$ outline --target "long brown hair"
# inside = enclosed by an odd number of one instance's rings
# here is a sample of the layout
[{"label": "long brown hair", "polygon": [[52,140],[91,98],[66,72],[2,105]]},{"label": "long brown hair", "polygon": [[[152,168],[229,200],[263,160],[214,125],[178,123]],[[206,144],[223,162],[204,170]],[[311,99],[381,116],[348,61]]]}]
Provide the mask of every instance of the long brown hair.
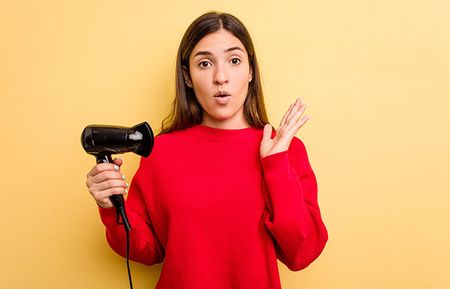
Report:
[{"label": "long brown hair", "polygon": [[175,99],[173,100],[171,113],[162,121],[160,134],[168,133],[172,131],[187,128],[202,122],[203,110],[196,97],[193,89],[187,86],[183,74],[183,68],[189,74],[189,58],[196,44],[204,37],[221,29],[225,29],[239,39],[247,51],[252,72],[252,79],[249,85],[248,93],[244,105],[244,119],[249,126],[257,128],[263,128],[265,124],[269,123],[265,107],[260,75],[254,47],[250,36],[247,30],[241,21],[231,14],[216,12],[215,11],[203,14],[191,23],[184,35],[179,46],[176,64],[176,92]]}]

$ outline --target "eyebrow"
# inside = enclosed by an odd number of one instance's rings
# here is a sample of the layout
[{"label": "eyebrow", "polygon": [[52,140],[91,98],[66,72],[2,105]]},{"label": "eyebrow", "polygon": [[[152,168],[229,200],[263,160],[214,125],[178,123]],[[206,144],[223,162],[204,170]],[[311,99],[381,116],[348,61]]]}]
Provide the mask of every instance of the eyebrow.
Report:
[{"label": "eyebrow", "polygon": [[[208,56],[212,55],[212,53],[208,51],[198,51],[193,57],[193,58],[197,56],[204,55]],[[232,47],[225,50],[224,51],[225,53],[228,52],[236,50],[241,50],[239,51],[244,52],[242,48],[235,46],[237,47]]]}]

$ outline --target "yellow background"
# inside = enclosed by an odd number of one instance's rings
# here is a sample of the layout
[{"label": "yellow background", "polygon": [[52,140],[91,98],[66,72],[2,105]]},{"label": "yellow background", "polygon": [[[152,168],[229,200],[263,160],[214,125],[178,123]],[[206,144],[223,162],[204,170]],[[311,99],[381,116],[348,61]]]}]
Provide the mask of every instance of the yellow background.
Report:
[{"label": "yellow background", "polygon": [[[304,271],[292,272],[279,262],[283,289],[450,288],[450,151],[450,2],[442,0],[402,1],[383,0],[305,1],[63,1],[4,1],[0,5],[0,62],[2,207],[0,211],[1,238],[0,288],[128,288],[125,261],[108,248],[95,204],[85,186],[85,175],[96,161],[82,150],[80,136],[82,129],[88,124],[110,124],[130,126],[145,120],[159,133],[161,119],[167,114],[173,95],[175,54],[183,33],[191,21],[208,10],[228,11],[239,17],[247,26],[254,40],[261,67],[270,121],[276,126],[291,102],[300,95],[308,105],[307,114],[312,118],[297,134],[305,143],[319,183],[319,201],[330,238],[322,255]],[[160,265],[149,267],[132,263],[135,288],[153,288],[161,269]],[[139,157],[129,154],[123,156],[123,170],[130,181],[137,167]]]}]

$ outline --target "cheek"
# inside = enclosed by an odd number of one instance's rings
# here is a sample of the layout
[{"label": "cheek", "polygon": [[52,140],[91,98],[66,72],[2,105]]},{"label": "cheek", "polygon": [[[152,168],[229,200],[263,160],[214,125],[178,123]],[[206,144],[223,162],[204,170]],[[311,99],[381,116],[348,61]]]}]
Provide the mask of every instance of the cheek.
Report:
[{"label": "cheek", "polygon": [[204,73],[199,74],[194,72],[191,76],[194,92],[199,93],[205,93],[207,92],[209,88],[208,81],[208,75]]},{"label": "cheek", "polygon": [[206,101],[211,91],[206,87],[204,83],[202,84],[197,83],[196,85],[195,83],[193,88],[196,98],[200,101],[204,100]]},{"label": "cheek", "polygon": [[249,69],[243,68],[241,69],[240,69],[238,73],[235,73],[235,81],[241,84],[242,85],[248,85],[251,78],[250,71]]},{"label": "cheek", "polygon": [[242,94],[246,95],[248,90],[249,85],[249,81],[248,74],[244,73],[239,77],[239,78],[236,83],[238,83],[241,91],[242,91]]}]

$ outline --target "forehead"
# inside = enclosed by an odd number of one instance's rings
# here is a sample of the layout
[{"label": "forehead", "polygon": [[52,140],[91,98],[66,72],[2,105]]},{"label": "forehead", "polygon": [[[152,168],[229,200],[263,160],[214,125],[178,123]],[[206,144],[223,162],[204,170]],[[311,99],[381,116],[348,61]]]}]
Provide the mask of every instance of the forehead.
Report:
[{"label": "forehead", "polygon": [[233,47],[237,47],[241,48],[245,52],[246,52],[245,48],[241,41],[230,32],[221,28],[220,30],[209,34],[204,37],[197,43],[192,52],[192,56],[198,51],[222,52],[229,48]]}]

